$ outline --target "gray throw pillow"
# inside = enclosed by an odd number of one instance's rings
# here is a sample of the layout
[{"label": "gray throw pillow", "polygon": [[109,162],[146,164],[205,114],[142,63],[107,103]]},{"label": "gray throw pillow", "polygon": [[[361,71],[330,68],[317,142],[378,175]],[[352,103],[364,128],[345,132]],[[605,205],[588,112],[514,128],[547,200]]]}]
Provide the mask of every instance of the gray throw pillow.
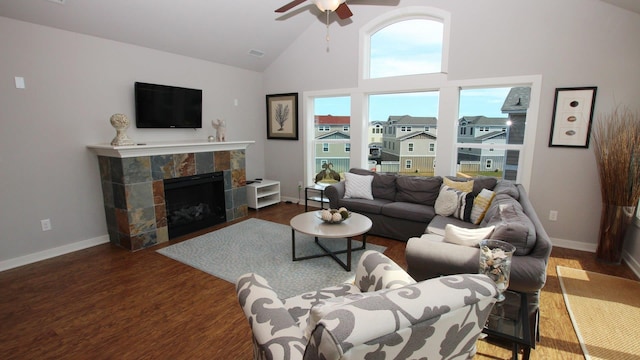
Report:
[{"label": "gray throw pillow", "polygon": [[519,256],[529,254],[535,245],[536,239],[536,231],[533,223],[521,208],[512,203],[506,203],[499,206],[499,211],[489,220],[487,224],[496,226],[491,236],[491,239],[501,240],[509,243],[515,246],[516,250],[514,254]]}]

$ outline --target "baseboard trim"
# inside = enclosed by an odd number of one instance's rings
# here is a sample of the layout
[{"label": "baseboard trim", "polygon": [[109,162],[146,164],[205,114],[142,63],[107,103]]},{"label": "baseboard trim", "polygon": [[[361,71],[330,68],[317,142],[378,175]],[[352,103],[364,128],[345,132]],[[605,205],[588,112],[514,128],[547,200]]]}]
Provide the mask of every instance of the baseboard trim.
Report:
[{"label": "baseboard trim", "polygon": [[108,234],[98,237],[81,241],[66,245],[19,257],[2,261],[0,261],[0,271],[3,271],[44,260],[88,248],[110,242]]},{"label": "baseboard trim", "polygon": [[640,264],[637,260],[633,258],[629,252],[625,251],[623,251],[623,257],[622,255],[623,260],[636,275],[640,278]]},{"label": "baseboard trim", "polygon": [[[569,240],[562,239],[552,238],[552,242],[554,246],[565,248],[590,252],[595,253],[597,249],[597,244],[593,244],[585,243]],[[632,257],[630,253],[624,250],[623,249],[622,258],[623,260],[636,275],[636,276],[640,277],[640,263],[636,259]]]},{"label": "baseboard trim", "polygon": [[562,239],[556,238],[551,238],[553,246],[570,249],[590,252],[595,253],[597,248],[597,244],[587,243],[571,240]]}]

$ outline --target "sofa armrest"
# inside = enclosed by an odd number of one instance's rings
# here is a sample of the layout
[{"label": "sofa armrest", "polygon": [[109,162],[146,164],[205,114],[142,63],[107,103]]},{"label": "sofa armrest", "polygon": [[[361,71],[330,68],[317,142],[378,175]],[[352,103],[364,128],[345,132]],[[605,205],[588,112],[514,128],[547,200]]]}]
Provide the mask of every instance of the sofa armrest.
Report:
[{"label": "sofa armrest", "polygon": [[[407,242],[405,254],[408,266],[407,272],[418,281],[444,275],[464,273],[477,273],[479,265],[479,248],[459,245],[440,241],[433,241],[423,237],[421,238],[412,238]],[[533,293],[538,291],[544,286],[546,278],[546,259],[529,256],[513,256],[511,266],[509,288],[520,292]]]},{"label": "sofa armrest", "polygon": [[334,208],[335,209],[339,208],[338,204],[340,199],[344,198],[345,190],[345,182],[341,182],[335,183],[326,187],[324,191],[325,196],[329,199],[329,204],[330,208]]},{"label": "sofa armrest", "polygon": [[259,352],[259,359],[302,359],[306,343],[302,329],[298,326],[274,291],[263,277],[253,273],[249,273],[239,277],[236,283],[236,291],[240,305],[251,326],[253,337],[256,347],[255,351]]},{"label": "sofa armrest", "polygon": [[384,290],[334,308],[319,320],[311,335],[307,351],[314,350],[322,354],[323,358],[331,359],[346,358],[472,358],[475,351],[475,343],[492,308],[497,292],[495,285],[487,276],[479,274],[464,274],[432,279],[396,289]]},{"label": "sofa armrest", "polygon": [[355,280],[355,285],[359,288],[361,292],[366,292],[375,291],[383,289],[393,289],[416,283],[416,281],[403,269],[389,258],[383,254],[372,250],[367,250],[362,255],[356,269]]}]

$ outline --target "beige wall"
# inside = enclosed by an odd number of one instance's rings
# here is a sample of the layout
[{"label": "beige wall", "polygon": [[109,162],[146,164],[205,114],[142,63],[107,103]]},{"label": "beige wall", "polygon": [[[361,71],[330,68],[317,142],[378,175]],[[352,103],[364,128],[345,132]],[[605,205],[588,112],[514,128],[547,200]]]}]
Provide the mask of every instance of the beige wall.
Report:
[{"label": "beige wall", "polygon": [[[256,140],[247,150],[248,178],[261,177],[264,172],[264,95],[262,74],[152,50],[12,20],[0,16],[0,205],[0,270],[34,260],[106,240],[106,223],[103,209],[97,158],[85,145],[110,142],[116,133],[109,123],[109,116],[120,111],[134,121],[133,83],[141,81],[203,89],[203,129],[130,129],[128,133],[136,141],[203,139],[215,133],[208,123],[219,116],[227,121],[227,140]],[[53,230],[44,232],[40,229],[40,219],[51,218]],[[16,89],[13,82],[16,76],[25,77],[26,89]]]},{"label": "beige wall", "polygon": [[[530,192],[531,200],[551,237],[556,245],[595,251],[601,204],[595,161],[592,149],[548,147],[555,87],[598,86],[596,113],[606,111],[619,103],[639,107],[637,100],[640,96],[640,43],[636,40],[640,30],[640,15],[622,10],[598,0],[532,1],[489,0],[432,0],[402,0],[401,6],[427,5],[443,9],[451,13],[451,35],[448,74],[450,80],[462,80],[527,75],[542,75],[542,90],[536,136]],[[298,92],[358,88],[359,29],[373,19],[390,10],[384,6],[358,6],[350,24],[342,26],[336,23],[331,24],[330,51],[324,39],[325,26],[318,21],[301,35],[265,73],[266,92]],[[266,145],[266,159],[274,159],[276,154],[283,154],[278,161],[268,162],[266,177],[281,174],[284,196],[294,194],[297,181],[303,178],[303,147],[301,141],[288,143],[268,141]],[[548,221],[549,210],[558,210],[558,222]],[[636,253],[634,261],[636,267],[640,258]]]}]

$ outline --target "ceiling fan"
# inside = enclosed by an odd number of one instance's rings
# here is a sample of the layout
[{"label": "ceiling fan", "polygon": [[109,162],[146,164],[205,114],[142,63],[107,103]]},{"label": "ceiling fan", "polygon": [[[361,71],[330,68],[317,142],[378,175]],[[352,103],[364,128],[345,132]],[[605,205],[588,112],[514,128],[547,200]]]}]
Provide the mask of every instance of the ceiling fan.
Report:
[{"label": "ceiling fan", "polygon": [[[314,3],[318,8],[320,10],[327,13],[327,16],[331,12],[335,12],[340,19],[346,19],[352,16],[353,14],[348,6],[344,0],[308,0]],[[284,13],[307,0],[293,0],[287,4],[275,10],[275,12],[280,13]]]}]

